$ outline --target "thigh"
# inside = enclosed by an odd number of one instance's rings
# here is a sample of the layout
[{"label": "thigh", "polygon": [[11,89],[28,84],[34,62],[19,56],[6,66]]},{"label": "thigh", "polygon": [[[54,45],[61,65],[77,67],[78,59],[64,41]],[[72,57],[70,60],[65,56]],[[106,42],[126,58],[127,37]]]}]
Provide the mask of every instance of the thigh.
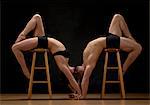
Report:
[{"label": "thigh", "polygon": [[36,36],[35,38],[31,38],[27,39],[24,40],[14,44],[14,46],[23,51],[31,50],[32,49],[36,47],[37,47],[38,42],[38,38]]},{"label": "thigh", "polygon": [[117,35],[121,37],[122,36],[122,32],[119,25],[117,24],[112,24],[114,25],[109,28],[109,33],[111,33]]},{"label": "thigh", "polygon": [[138,44],[137,42],[128,38],[122,37],[120,37],[120,49],[124,51],[129,52],[133,50]]},{"label": "thigh", "polygon": [[114,35],[122,36],[122,32],[120,27],[118,15],[117,17],[115,16],[114,16],[111,22],[109,29],[109,33],[116,34]]}]

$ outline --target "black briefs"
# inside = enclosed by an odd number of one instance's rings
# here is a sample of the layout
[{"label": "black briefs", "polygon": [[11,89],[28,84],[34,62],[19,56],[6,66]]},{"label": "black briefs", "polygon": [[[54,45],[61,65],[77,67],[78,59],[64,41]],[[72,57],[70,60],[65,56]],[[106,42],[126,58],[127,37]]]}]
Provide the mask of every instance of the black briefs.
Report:
[{"label": "black briefs", "polygon": [[108,32],[106,39],[106,44],[107,48],[120,48],[120,37],[116,35],[109,33]]},{"label": "black briefs", "polygon": [[38,36],[38,43],[37,48],[43,48],[47,49],[48,47],[48,40],[46,36]]},{"label": "black briefs", "polygon": [[53,56],[61,55],[65,57],[65,58],[69,58],[70,57],[70,53],[68,51],[64,50],[65,51],[59,51],[54,53]]}]

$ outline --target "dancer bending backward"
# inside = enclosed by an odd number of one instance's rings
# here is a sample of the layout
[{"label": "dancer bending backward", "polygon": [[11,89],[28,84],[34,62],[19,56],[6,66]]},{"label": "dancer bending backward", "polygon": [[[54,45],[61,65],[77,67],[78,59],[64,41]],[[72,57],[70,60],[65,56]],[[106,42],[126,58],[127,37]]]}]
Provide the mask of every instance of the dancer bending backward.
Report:
[{"label": "dancer bending backward", "polygon": [[[20,65],[25,76],[29,79],[30,77],[30,73],[28,69],[24,58],[23,51],[27,51],[36,48],[46,48],[50,50],[53,55],[56,62],[59,68],[65,75],[69,81],[72,87],[77,91],[78,95],[81,95],[81,91],[79,86],[72,74],[71,72],[73,69],[73,67],[70,67],[68,63],[69,58],[69,54],[66,50],[65,46],[60,42],[57,40],[53,38],[46,37],[41,16],[39,14],[35,14],[27,24],[23,31],[20,33],[15,43],[12,47],[12,50],[16,58]],[[34,31],[33,36],[32,38],[27,38],[27,35],[32,31]]]},{"label": "dancer bending backward", "polygon": [[[122,15],[118,14],[116,14],[114,15],[109,28],[109,35],[106,37],[101,37],[94,40],[88,43],[83,53],[83,62],[82,66],[79,66],[78,69],[83,70],[84,70],[84,72],[81,84],[82,94],[82,98],[86,98],[87,92],[88,91],[89,79],[93,70],[94,69],[98,59],[103,49],[107,47],[107,42],[112,39],[112,41],[118,41],[119,43],[119,46],[121,50],[129,53],[127,58],[123,65],[123,74],[127,71],[128,67],[132,64],[141,52],[142,48],[140,44],[136,42],[134,38],[132,36],[124,19]],[[119,41],[118,40],[119,38]]]}]

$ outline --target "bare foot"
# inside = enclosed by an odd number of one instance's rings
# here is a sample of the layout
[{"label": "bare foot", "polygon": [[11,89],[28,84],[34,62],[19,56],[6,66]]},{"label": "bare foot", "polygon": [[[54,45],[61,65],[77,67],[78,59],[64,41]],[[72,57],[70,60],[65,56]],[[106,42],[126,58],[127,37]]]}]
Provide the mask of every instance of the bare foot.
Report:
[{"label": "bare foot", "polygon": [[69,98],[74,99],[78,99],[79,100],[81,96],[80,94],[72,93],[70,95],[69,93]]},{"label": "bare foot", "polygon": [[85,99],[85,96],[84,98],[81,94],[80,99]]},{"label": "bare foot", "polygon": [[79,99],[77,100],[81,99],[81,94],[75,94],[74,96],[76,97],[73,99]]}]

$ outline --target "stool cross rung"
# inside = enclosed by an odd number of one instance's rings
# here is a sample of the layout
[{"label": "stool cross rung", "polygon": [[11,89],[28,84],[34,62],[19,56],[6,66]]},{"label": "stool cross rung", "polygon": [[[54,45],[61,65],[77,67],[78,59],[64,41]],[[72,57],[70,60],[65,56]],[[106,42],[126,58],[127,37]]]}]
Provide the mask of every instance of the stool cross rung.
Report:
[{"label": "stool cross rung", "polygon": [[46,67],[35,67],[34,69],[38,70],[42,69],[46,69]]},{"label": "stool cross rung", "polygon": [[48,83],[48,81],[34,81],[31,83]]},{"label": "stool cross rung", "polygon": [[120,83],[120,81],[106,81],[106,83]]},{"label": "stool cross rung", "polygon": [[107,67],[107,69],[118,69],[118,67]]}]

